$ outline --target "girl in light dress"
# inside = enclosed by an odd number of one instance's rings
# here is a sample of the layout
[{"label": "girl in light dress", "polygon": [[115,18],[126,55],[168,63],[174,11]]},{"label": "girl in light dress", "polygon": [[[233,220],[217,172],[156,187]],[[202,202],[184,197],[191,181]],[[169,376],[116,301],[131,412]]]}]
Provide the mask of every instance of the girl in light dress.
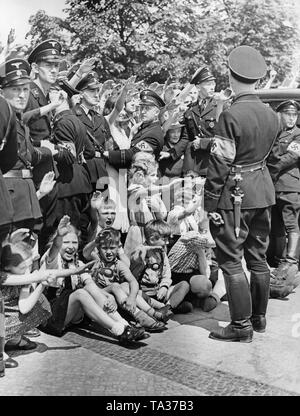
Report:
[{"label": "girl in light dress", "polygon": [[[129,91],[134,88],[135,75],[127,80],[119,95],[111,112],[107,115],[105,117],[109,125],[113,141],[105,143],[106,149],[103,155],[107,158],[109,150],[125,150],[130,148],[131,140],[132,135],[128,135],[129,119],[124,108]],[[106,166],[108,174],[108,183],[109,197],[115,202],[117,215],[114,223],[114,227],[123,233],[127,233],[129,228],[129,223],[127,209],[127,169],[122,169],[118,170],[106,161]]]},{"label": "girl in light dress", "polygon": [[[60,337],[71,324],[79,324],[83,319],[85,314],[92,320],[118,338],[121,345],[144,338],[144,328],[137,328],[129,325],[127,321],[120,316],[117,311],[117,305],[113,296],[98,288],[91,277],[88,273],[81,273],[78,275],[71,274],[70,278],[58,279],[53,286],[47,288],[46,296],[51,305],[52,317],[48,319],[47,324],[43,329],[46,332]],[[57,233],[49,249],[44,255],[41,261],[43,268],[63,270],[63,269],[74,270],[85,266],[78,258],[78,231],[70,223],[70,217],[64,216],[60,221],[58,226]]]}]

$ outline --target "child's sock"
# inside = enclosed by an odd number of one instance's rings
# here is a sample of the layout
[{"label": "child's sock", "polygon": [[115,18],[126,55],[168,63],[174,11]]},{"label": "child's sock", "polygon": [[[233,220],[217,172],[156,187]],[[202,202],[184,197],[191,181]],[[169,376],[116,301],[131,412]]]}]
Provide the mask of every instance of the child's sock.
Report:
[{"label": "child's sock", "polygon": [[110,330],[111,333],[117,336],[121,335],[124,332],[125,326],[123,323],[119,322],[115,322]]}]

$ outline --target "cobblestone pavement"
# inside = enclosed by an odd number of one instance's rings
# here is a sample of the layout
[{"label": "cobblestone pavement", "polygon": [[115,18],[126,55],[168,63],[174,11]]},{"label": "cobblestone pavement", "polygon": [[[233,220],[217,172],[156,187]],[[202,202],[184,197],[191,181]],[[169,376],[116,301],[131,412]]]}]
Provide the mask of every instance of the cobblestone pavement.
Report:
[{"label": "cobblestone pavement", "polygon": [[119,345],[118,341],[95,326],[78,328],[65,334],[61,339],[45,334],[35,340],[39,347],[33,351],[12,353],[13,357],[19,362],[19,367],[6,370],[5,378],[0,378],[0,395],[17,396],[182,396],[291,396],[300,394],[300,379],[299,334],[295,332],[295,320],[300,302],[300,292],[293,294],[285,301],[270,300],[268,312],[268,331],[264,334],[256,334],[252,343],[248,344],[216,342],[208,338],[208,331],[220,325],[226,325],[229,319],[228,308],[224,303],[208,314],[197,309],[188,315],[179,315],[169,322],[169,329],[163,333],[153,334],[147,339],[130,348],[125,348]]}]

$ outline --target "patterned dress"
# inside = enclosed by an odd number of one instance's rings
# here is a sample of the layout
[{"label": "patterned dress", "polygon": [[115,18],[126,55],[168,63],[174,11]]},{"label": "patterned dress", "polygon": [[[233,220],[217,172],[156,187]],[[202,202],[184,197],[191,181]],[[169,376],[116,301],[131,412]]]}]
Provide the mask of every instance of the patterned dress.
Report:
[{"label": "patterned dress", "polygon": [[4,299],[5,311],[5,336],[6,340],[21,336],[30,330],[37,327],[48,320],[51,316],[51,310],[50,305],[45,296],[42,293],[37,302],[31,310],[27,314],[22,314],[19,310],[18,303],[21,290],[23,286],[1,286],[2,295]]}]

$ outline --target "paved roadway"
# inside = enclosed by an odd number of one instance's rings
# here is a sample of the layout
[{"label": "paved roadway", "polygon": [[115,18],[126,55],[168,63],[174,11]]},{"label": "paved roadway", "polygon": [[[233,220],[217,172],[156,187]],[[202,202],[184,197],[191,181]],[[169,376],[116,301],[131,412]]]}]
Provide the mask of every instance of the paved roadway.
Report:
[{"label": "paved roadway", "polygon": [[28,352],[16,352],[12,355],[19,361],[19,368],[6,370],[5,378],[0,378],[0,396],[6,396],[191,396],[291,396],[300,394],[300,288],[284,300],[270,300],[268,312],[268,331],[264,334],[255,333],[253,343],[226,343],[208,339],[208,331],[220,325],[225,325],[229,322],[228,306],[224,302],[209,314],[197,309],[188,315],[178,315],[169,322],[167,331],[153,335],[133,348],[120,347],[116,340],[94,327],[79,328],[59,338],[44,334],[35,339],[38,343],[38,349]]}]

